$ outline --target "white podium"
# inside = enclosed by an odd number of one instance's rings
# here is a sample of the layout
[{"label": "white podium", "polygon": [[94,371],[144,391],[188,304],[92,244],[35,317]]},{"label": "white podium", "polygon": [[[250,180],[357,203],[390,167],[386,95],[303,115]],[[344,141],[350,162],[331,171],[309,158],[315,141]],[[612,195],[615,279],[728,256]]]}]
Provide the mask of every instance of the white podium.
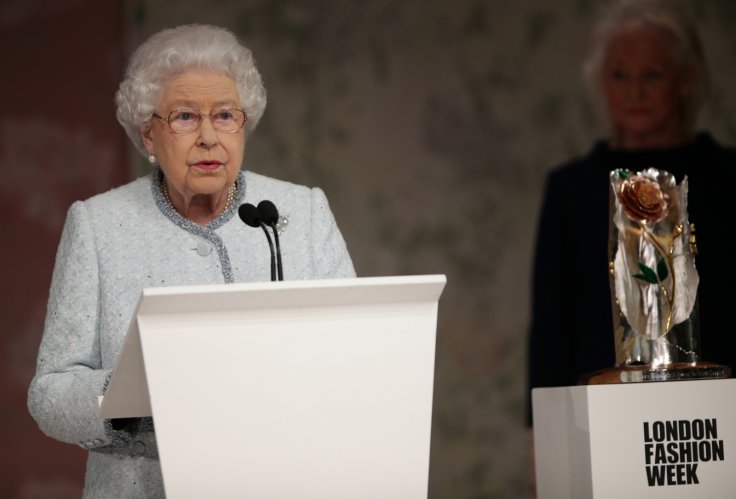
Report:
[{"label": "white podium", "polygon": [[437,312],[438,301],[445,284],[445,275],[256,283],[144,289],[115,370],[100,408],[103,418],[153,416],[166,494],[171,498],[392,498],[426,498],[427,494]]},{"label": "white podium", "polygon": [[731,499],[736,497],[736,379],[718,379],[532,389],[537,499],[703,498],[714,499]]}]

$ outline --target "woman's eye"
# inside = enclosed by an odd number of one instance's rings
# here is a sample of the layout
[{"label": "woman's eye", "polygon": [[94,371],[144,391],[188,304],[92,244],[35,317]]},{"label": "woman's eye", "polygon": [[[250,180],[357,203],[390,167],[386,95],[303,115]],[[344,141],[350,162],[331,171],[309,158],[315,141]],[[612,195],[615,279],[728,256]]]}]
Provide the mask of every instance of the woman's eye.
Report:
[{"label": "woman's eye", "polygon": [[232,112],[228,111],[220,111],[215,115],[215,119],[222,120],[229,120],[233,118],[233,116]]},{"label": "woman's eye", "polygon": [[173,121],[190,121],[197,120],[198,114],[194,112],[186,111],[181,111],[173,114]]},{"label": "woman's eye", "polygon": [[612,70],[610,74],[611,78],[618,81],[622,81],[626,79],[627,75],[624,71],[620,70]]}]

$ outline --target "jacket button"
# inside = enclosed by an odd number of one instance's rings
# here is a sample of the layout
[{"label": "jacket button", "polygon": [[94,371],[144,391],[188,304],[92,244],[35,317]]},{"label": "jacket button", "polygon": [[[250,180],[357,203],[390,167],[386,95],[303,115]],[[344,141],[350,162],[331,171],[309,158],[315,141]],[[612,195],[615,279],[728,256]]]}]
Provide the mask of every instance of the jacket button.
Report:
[{"label": "jacket button", "polygon": [[211,245],[204,241],[200,241],[197,243],[197,247],[196,249],[198,254],[203,257],[208,255],[212,252],[212,248]]}]

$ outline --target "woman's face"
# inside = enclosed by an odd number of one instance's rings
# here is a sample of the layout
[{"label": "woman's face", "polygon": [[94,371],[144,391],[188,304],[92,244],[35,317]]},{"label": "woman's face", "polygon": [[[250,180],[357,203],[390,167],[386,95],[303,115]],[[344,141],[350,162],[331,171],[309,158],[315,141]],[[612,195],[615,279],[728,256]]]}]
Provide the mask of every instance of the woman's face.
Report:
[{"label": "woman's face", "polygon": [[624,27],[611,38],[605,55],[602,74],[603,87],[609,115],[619,140],[623,146],[639,144],[648,145],[672,145],[682,139],[685,128],[682,106],[683,99],[690,91],[693,72],[682,67],[676,60],[672,41],[668,34],[652,27]]},{"label": "woman's face", "polygon": [[[197,131],[185,134],[174,132],[166,121],[153,117],[150,130],[141,132],[147,150],[156,157],[166,177],[171,197],[183,197],[187,204],[197,195],[214,196],[223,195],[234,182],[242,164],[245,145],[245,134],[243,127],[233,134],[215,131],[209,118],[204,117]],[[207,115],[225,109],[240,109],[239,96],[235,82],[229,77],[216,72],[201,70],[190,70],[172,79],[164,91],[154,113],[166,119],[172,111],[187,110]]]}]

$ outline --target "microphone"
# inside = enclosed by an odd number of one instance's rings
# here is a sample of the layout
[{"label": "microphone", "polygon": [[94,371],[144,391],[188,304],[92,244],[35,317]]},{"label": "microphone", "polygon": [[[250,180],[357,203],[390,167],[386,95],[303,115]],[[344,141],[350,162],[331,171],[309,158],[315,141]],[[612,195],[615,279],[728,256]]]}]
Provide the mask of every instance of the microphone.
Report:
[{"label": "microphone", "polygon": [[278,277],[278,281],[283,281],[282,256],[281,255],[280,246],[278,234],[277,225],[279,217],[278,211],[274,204],[268,200],[263,200],[258,205],[257,209],[261,214],[263,222],[270,226],[273,231],[276,250]]},{"label": "microphone", "polygon": [[264,222],[260,211],[254,204],[247,203],[240,205],[238,212],[239,216],[243,222],[252,227],[256,228],[261,227],[266,235],[270,249],[271,257],[270,267],[271,273],[271,281],[275,281],[276,279],[274,247],[271,238]]}]

